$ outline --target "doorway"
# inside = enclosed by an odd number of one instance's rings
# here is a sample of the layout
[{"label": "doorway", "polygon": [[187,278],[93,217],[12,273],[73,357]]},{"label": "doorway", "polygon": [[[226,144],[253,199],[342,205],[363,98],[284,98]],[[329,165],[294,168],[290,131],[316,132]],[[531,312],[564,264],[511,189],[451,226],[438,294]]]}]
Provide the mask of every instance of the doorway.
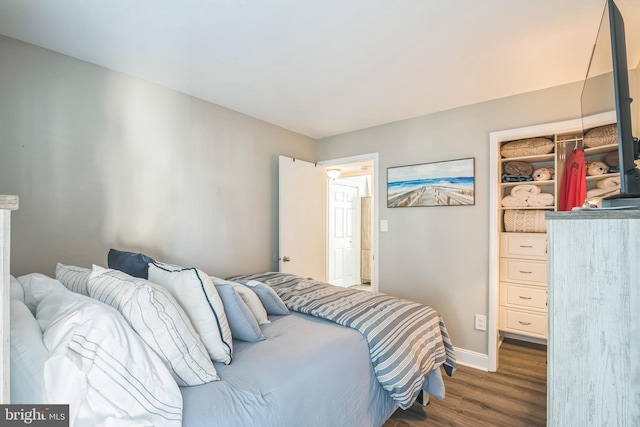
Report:
[{"label": "doorway", "polygon": [[365,290],[377,291],[377,231],[374,226],[377,220],[377,208],[375,202],[375,180],[377,165],[377,153],[360,156],[319,162],[328,169],[339,170],[339,178],[328,178],[327,193],[327,282],[341,286],[352,286]]},{"label": "doorway", "polygon": [[[351,267],[360,274],[360,281],[355,286],[365,285],[370,291],[378,292],[378,229],[374,226],[378,220],[378,208],[376,202],[376,180],[378,164],[378,153],[372,153],[346,158],[336,159],[315,163],[311,163],[284,156],[279,156],[279,212],[278,253],[273,255],[273,260],[279,263],[279,271],[326,281],[333,273],[330,269],[328,260],[329,250],[329,191],[331,180],[340,180],[344,182],[359,182],[359,202],[360,212],[365,211],[362,207],[366,202],[366,215],[363,222],[358,214],[359,225],[351,225],[360,229],[360,236],[364,242],[358,241],[360,248],[354,257],[360,266]],[[327,169],[339,169],[338,176],[328,177]]]}]

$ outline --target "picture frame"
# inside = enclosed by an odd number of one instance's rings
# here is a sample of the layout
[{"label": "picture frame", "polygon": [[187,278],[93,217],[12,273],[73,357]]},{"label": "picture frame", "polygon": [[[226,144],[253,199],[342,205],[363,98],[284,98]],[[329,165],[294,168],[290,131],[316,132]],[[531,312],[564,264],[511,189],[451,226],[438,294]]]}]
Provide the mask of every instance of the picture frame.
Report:
[{"label": "picture frame", "polygon": [[446,206],[475,206],[475,158],[459,159],[387,168],[387,208]]}]

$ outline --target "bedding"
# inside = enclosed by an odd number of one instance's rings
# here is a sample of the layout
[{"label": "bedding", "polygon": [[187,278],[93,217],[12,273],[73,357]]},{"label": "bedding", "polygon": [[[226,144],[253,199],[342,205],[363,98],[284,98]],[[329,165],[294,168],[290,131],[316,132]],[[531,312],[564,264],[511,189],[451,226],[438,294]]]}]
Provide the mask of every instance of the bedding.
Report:
[{"label": "bedding", "polygon": [[233,339],[237,340],[253,342],[266,339],[261,330],[259,325],[248,307],[237,292],[231,283],[220,283],[215,285],[216,289],[222,300],[231,331]]},{"label": "bedding", "polygon": [[[441,316],[428,307],[382,294],[345,289],[301,277],[277,273],[246,275],[230,281],[210,277],[222,304],[233,338],[233,360],[229,363],[211,360],[181,305],[194,302],[174,300],[168,290],[148,280],[95,266],[87,282],[87,269],[59,265],[73,276],[69,287],[82,293],[85,288],[88,296],[75,293],[56,280],[35,273],[12,281],[12,336],[21,337],[12,341],[12,371],[24,374],[11,376],[25,385],[15,396],[44,395],[46,403],[70,403],[72,416],[78,426],[105,424],[268,427],[309,426],[381,426],[398,407],[405,408],[412,404],[420,390],[444,399],[444,384],[440,368],[452,375],[456,362]],[[179,367],[172,362],[192,357],[193,350],[206,355],[211,367],[208,381],[181,376],[192,367],[193,360]],[[166,356],[175,351],[178,339],[192,339],[200,344],[180,346],[180,355]],[[193,290],[193,286],[182,287],[188,278],[168,285],[176,291]],[[254,310],[261,309],[259,321],[240,294],[246,293]],[[171,325],[183,321],[182,334],[175,335]],[[178,269],[171,273],[192,273],[197,269]],[[151,279],[155,267],[146,270]],[[84,288],[75,278],[86,281]]]},{"label": "bedding", "polygon": [[120,250],[112,248],[109,251],[107,255],[107,264],[109,268],[125,272],[127,274],[133,277],[148,279],[148,270],[149,264],[155,262],[152,258],[144,254]]},{"label": "bedding", "polygon": [[244,302],[254,317],[258,325],[264,325],[270,323],[267,312],[258,295],[251,289],[240,284],[227,281],[226,280],[214,277],[213,281],[216,285],[223,284],[228,284],[232,285],[234,289]]},{"label": "bedding", "polygon": [[17,278],[25,289],[25,298],[34,302],[36,306],[35,319],[23,301],[12,299],[11,325],[12,331],[11,359],[12,363],[11,379],[12,399],[12,403],[58,403],[70,405],[70,425],[78,427],[104,425],[134,425],[181,426],[182,398],[179,388],[162,361],[129,326],[116,310],[94,299],[69,291],[56,280],[40,274],[34,273]]},{"label": "bedding", "polygon": [[168,290],[185,311],[213,361],[218,361],[227,364],[231,363],[233,351],[232,334],[225,313],[222,301],[210,277],[199,269],[195,268],[184,268],[157,262],[151,262],[148,268],[148,277],[150,282],[161,286]]},{"label": "bedding", "polygon": [[94,266],[88,286],[89,296],[117,309],[127,321],[132,328],[164,361],[179,385],[196,385],[219,380],[217,373],[207,351],[184,311],[167,290],[142,278],[135,278],[120,271]]},{"label": "bedding", "polygon": [[66,288],[73,292],[83,294],[81,295],[89,296],[87,288],[88,282],[92,272],[92,269],[73,266],[57,263],[55,275],[57,280],[61,282]]},{"label": "bedding", "polygon": [[306,426],[329,427],[362,427],[381,426],[396,409],[396,405],[376,379],[368,355],[367,343],[359,332],[322,319],[298,313],[293,313],[287,316],[271,316],[272,322],[261,327],[266,339],[255,343],[236,342],[234,361],[229,365],[215,364],[222,381],[194,387],[181,387],[183,399],[183,424],[190,427],[293,427]]},{"label": "bedding", "polygon": [[425,377],[435,369],[443,365],[448,374],[452,375],[456,367],[454,351],[443,320],[435,310],[423,305],[384,294],[366,292],[338,287],[311,279],[284,273],[272,272],[231,277],[229,280],[243,282],[258,281],[273,288],[290,310],[333,321],[360,331],[368,343],[370,358],[379,381],[401,408],[406,409],[413,403],[424,385]]},{"label": "bedding", "polygon": [[11,318],[10,327],[10,368],[11,372],[10,383],[10,389],[11,403],[22,404],[42,404],[47,403],[44,384],[44,366],[49,354],[42,340],[42,332],[38,323],[24,303],[24,299],[19,299],[19,295],[11,293],[10,314]]},{"label": "bedding", "polygon": [[268,314],[275,315],[285,315],[289,314],[289,310],[274,290],[270,287],[260,282],[252,280],[244,282],[243,284],[251,289],[257,295]]}]

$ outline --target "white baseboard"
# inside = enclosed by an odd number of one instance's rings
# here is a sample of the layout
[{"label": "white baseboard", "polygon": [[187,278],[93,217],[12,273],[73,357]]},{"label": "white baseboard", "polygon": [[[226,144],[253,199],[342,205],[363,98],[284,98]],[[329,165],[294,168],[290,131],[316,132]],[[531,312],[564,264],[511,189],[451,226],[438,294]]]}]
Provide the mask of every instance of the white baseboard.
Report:
[{"label": "white baseboard", "polygon": [[488,355],[460,348],[454,347],[456,358],[457,365],[458,364],[485,371],[488,371]]}]

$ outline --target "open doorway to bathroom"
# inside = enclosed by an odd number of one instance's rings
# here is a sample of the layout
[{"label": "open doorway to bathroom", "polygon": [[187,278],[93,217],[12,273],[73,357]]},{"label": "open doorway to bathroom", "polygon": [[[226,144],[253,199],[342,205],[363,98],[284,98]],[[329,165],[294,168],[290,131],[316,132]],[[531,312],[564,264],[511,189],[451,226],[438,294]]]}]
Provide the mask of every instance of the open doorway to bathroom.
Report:
[{"label": "open doorway to bathroom", "polygon": [[376,290],[373,285],[374,269],[374,246],[375,242],[374,223],[374,160],[369,160],[358,161],[327,166],[327,168],[339,172],[339,177],[328,177],[327,196],[328,200],[327,249],[327,274],[328,282],[337,285],[347,287],[353,287],[364,290]]}]

